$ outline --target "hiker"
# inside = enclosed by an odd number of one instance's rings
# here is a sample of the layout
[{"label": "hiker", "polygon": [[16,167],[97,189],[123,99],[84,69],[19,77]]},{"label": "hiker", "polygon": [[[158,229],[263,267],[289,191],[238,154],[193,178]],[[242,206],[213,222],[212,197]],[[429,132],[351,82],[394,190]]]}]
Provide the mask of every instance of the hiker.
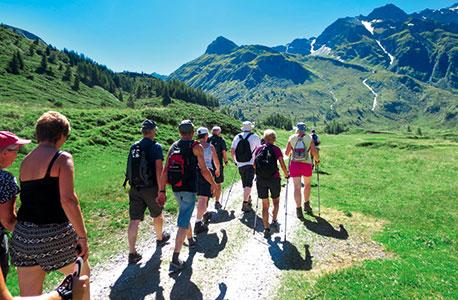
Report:
[{"label": "hiker", "polygon": [[[74,190],[74,163],[71,154],[59,150],[69,137],[71,129],[70,124],[65,116],[57,112],[50,111],[43,114],[36,123],[35,134],[38,144],[24,159],[20,168],[20,192],[21,204],[17,216],[17,223],[14,230],[11,243],[12,255],[12,264],[17,267],[18,279],[21,296],[34,296],[41,295],[43,283],[47,273],[57,270],[65,275],[72,273],[77,255],[83,257],[84,262],[81,274],[89,276],[89,267],[88,260],[89,250],[86,230],[77,195]],[[89,283],[82,299],[90,300]]]},{"label": "hiker", "polygon": [[316,131],[315,128],[312,128],[311,133],[312,134],[310,134],[315,146],[316,149],[319,153],[319,146],[321,143],[320,139],[318,135],[317,133],[316,135]]},{"label": "hiker", "polygon": [[214,194],[215,202],[214,206],[217,211],[222,208],[221,200],[222,194],[222,184],[224,181],[224,166],[227,166],[228,162],[227,153],[227,148],[225,140],[221,136],[221,131],[222,133],[221,127],[215,125],[212,129],[212,134],[209,138],[209,142],[215,147],[218,157],[220,164],[220,175],[215,177],[215,181],[217,184],[217,189]]},{"label": "hiker", "polygon": [[[212,215],[207,210],[209,198],[212,197],[211,183],[202,176],[202,172],[198,168],[197,173],[197,195],[198,199],[196,219],[194,230],[195,235],[208,231],[208,224]],[[204,127],[200,127],[197,131],[198,138],[200,146],[203,148],[204,159],[206,166],[214,176],[216,183],[216,178],[220,176],[220,164],[215,147],[212,144],[208,143],[208,129]]]},{"label": "hiker", "polygon": [[163,208],[157,204],[156,200],[160,178],[163,168],[163,157],[162,146],[155,141],[157,131],[157,127],[154,121],[146,120],[141,124],[141,131],[143,138],[132,145],[129,152],[126,173],[126,179],[129,183],[130,187],[129,194],[129,210],[130,222],[128,228],[128,240],[129,248],[128,263],[133,264],[138,262],[142,259],[142,255],[136,251],[136,243],[139,224],[143,221],[146,208],[148,208],[150,215],[153,219],[156,233],[156,243],[158,247],[165,245],[170,238],[170,234],[162,230],[164,221],[162,211]]},{"label": "hiker", "polygon": [[[25,297],[12,297],[5,284],[2,272],[0,271],[0,299],[5,300],[56,300],[69,299],[78,300],[82,299],[85,290],[87,289],[88,277],[84,275],[78,278],[74,277],[72,283],[71,289],[67,289],[64,294],[62,291],[58,290],[63,284],[60,285],[56,290],[39,296]],[[68,291],[71,291],[71,298],[68,292]],[[64,298],[66,296],[69,298]]]},{"label": "hiker", "polygon": [[294,188],[294,196],[296,204],[296,214],[299,219],[303,218],[301,203],[301,191],[302,177],[304,180],[304,211],[309,214],[313,213],[310,203],[311,180],[312,172],[312,161],[311,154],[317,166],[319,162],[318,152],[317,152],[311,136],[306,134],[306,125],[300,121],[296,126],[296,134],[290,135],[285,153],[290,159],[289,174],[293,178]]},{"label": "hiker", "polygon": [[8,260],[9,256],[8,245],[8,238],[6,234],[5,229],[13,233],[16,222],[16,213],[15,209],[16,201],[16,197],[19,193],[19,189],[14,176],[10,173],[4,170],[5,169],[11,166],[16,159],[19,151],[22,146],[30,143],[30,140],[21,139],[11,132],[4,131],[0,131],[0,262],[1,270],[4,275],[5,282],[9,269],[9,264]]},{"label": "hiker", "polygon": [[231,147],[231,155],[239,170],[239,173],[241,177],[243,189],[244,189],[242,211],[244,212],[248,212],[252,210],[251,195],[251,191],[255,174],[253,165],[254,163],[254,157],[253,152],[255,151],[256,147],[260,145],[260,139],[256,134],[251,132],[254,128],[254,125],[249,121],[244,121],[241,128],[242,132],[234,137]]},{"label": "hiker", "polygon": [[[256,174],[256,184],[258,195],[262,200],[263,207],[262,212],[262,216],[264,228],[264,237],[269,238],[272,231],[279,232],[279,225],[277,219],[279,208],[279,200],[281,188],[281,180],[277,162],[279,161],[285,178],[288,178],[288,171],[283,158],[283,154],[280,148],[275,145],[276,137],[275,131],[269,129],[264,131],[263,139],[265,143],[257,147],[255,151],[255,163],[254,163]],[[269,192],[273,203],[272,222],[269,228]]]},{"label": "hiker", "polygon": [[205,163],[204,154],[204,150],[200,144],[193,140],[194,132],[194,126],[190,120],[183,120],[180,124],[178,128],[181,138],[170,147],[167,157],[166,166],[163,171],[161,177],[159,194],[157,198],[159,205],[164,206],[166,201],[166,184],[171,184],[174,195],[178,203],[178,214],[177,223],[178,229],[175,242],[175,247],[169,269],[170,273],[178,272],[184,269],[185,263],[179,259],[180,251],[187,236],[189,248],[195,246],[195,241],[192,236],[192,228],[190,222],[196,201],[197,167],[198,167],[204,179],[210,183],[212,193],[217,187],[212,175]]}]

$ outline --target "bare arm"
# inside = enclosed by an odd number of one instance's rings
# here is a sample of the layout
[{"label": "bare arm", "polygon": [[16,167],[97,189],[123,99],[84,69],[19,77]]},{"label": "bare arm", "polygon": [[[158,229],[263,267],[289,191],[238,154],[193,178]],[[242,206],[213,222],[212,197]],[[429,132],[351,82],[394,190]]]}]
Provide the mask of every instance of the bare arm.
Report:
[{"label": "bare arm", "polygon": [[285,154],[288,158],[290,156],[292,151],[292,147],[290,142],[288,142],[285,152]]},{"label": "bare arm", "polygon": [[172,150],[172,148],[171,146],[167,154],[165,162],[165,167],[162,168],[162,170],[161,175],[157,178],[160,178],[158,182],[159,191],[165,191],[165,190],[167,183],[167,169],[168,159]]},{"label": "bare arm", "polygon": [[285,177],[286,177],[290,176],[288,175],[288,171],[286,165],[282,156],[278,158],[281,167]]},{"label": "bare arm", "polygon": [[197,157],[198,161],[198,165],[200,169],[202,175],[212,186],[216,185],[216,184],[210,171],[206,165],[205,162],[204,158],[204,154],[202,146],[199,144],[195,146],[194,145],[193,152],[196,157]]},{"label": "bare arm", "polygon": [[16,201],[16,197],[5,203],[1,204],[0,205],[0,223],[7,229],[11,232],[13,231],[17,221],[16,218],[16,210],[15,205]]},{"label": "bare arm", "polygon": [[231,148],[231,155],[234,162],[236,163],[235,149]]},{"label": "bare arm", "polygon": [[216,170],[220,170],[220,167],[222,162],[220,162],[215,148],[212,144],[211,146],[212,156],[213,162],[215,166]]},{"label": "bare arm", "polygon": [[156,176],[157,186],[160,187],[162,174],[163,172],[163,161],[161,159],[157,159],[156,161],[155,159],[155,170]]},{"label": "bare arm", "polygon": [[312,155],[317,165],[319,162],[319,158],[318,153],[315,146],[313,140],[310,144],[310,152]]},{"label": "bare arm", "polygon": [[82,250],[80,254],[86,261],[88,254],[87,237],[87,233],[84,222],[78,198],[74,190],[74,164],[72,156],[67,153],[63,153],[59,159],[59,183],[61,203],[63,209],[69,221],[73,226],[78,236],[78,244]]},{"label": "bare arm", "polygon": [[226,164],[227,161],[228,163],[227,153],[226,149],[225,151],[224,149],[222,152],[224,163]]}]

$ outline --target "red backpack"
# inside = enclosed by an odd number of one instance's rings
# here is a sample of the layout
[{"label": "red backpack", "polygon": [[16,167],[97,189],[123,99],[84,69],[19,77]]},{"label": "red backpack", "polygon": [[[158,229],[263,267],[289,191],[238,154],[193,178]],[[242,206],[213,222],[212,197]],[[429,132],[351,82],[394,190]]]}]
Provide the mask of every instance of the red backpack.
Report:
[{"label": "red backpack", "polygon": [[193,155],[192,151],[193,147],[199,142],[195,141],[187,147],[178,141],[173,144],[168,158],[168,162],[166,167],[167,171],[167,182],[173,186],[178,188],[183,186],[183,181],[187,179],[191,173],[196,170],[190,170],[191,160]]}]

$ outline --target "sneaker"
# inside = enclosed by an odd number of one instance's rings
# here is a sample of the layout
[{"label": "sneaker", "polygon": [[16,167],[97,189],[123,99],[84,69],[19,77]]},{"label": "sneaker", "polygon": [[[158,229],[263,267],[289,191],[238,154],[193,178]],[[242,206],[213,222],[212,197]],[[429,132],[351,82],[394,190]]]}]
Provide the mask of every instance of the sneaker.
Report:
[{"label": "sneaker", "polygon": [[250,202],[243,202],[242,207],[242,209],[240,209],[244,212],[250,212],[252,209],[252,203]]},{"label": "sneaker", "polygon": [[214,207],[217,211],[218,210],[222,209],[222,204],[218,201],[216,201],[214,205]]},{"label": "sneaker", "polygon": [[135,264],[139,262],[142,258],[142,254],[141,256],[140,254],[136,252],[134,253],[129,253],[128,259],[128,263],[131,264]]},{"label": "sneaker", "polygon": [[265,228],[264,231],[264,238],[270,238],[271,234],[271,232],[269,228]]},{"label": "sneaker", "polygon": [[178,259],[179,260],[170,262],[169,269],[169,275],[180,272],[181,271],[186,267],[186,263]]},{"label": "sneaker", "polygon": [[304,218],[302,211],[302,209],[303,208],[300,207],[296,208],[296,212],[297,216],[298,219],[303,220]]},{"label": "sneaker", "polygon": [[306,214],[312,215],[313,213],[312,209],[310,205],[310,201],[306,201],[308,202],[304,202],[304,212],[308,213]]},{"label": "sneaker", "polygon": [[280,226],[277,220],[273,221],[272,222],[270,225],[270,226],[273,232],[277,232],[277,234],[280,230]]},{"label": "sneaker", "polygon": [[162,234],[162,240],[156,240],[157,247],[158,246],[160,247],[163,246],[168,242],[170,238],[170,234],[169,233],[164,231]]},{"label": "sneaker", "polygon": [[203,216],[203,223],[208,226],[209,222],[210,223],[212,216],[211,212],[206,212]]},{"label": "sneaker", "polygon": [[197,235],[201,233],[207,232],[208,230],[208,226],[201,221],[200,222],[196,222],[195,225],[194,230],[194,234]]}]

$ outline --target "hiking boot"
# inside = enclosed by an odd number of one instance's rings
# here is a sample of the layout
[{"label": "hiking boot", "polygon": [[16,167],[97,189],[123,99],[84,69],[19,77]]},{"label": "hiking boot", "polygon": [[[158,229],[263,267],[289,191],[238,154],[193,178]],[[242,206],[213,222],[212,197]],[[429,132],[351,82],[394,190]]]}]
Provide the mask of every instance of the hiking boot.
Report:
[{"label": "hiking boot", "polygon": [[197,240],[193,237],[189,239],[188,240],[188,245],[189,249],[192,249],[196,247],[197,245]]},{"label": "hiking boot", "polygon": [[276,220],[272,221],[272,222],[270,226],[272,231],[278,233],[280,230],[280,226],[277,220]]},{"label": "hiking boot", "polygon": [[156,240],[156,242],[157,246],[161,247],[165,245],[169,240],[170,239],[170,235],[169,233],[164,231],[162,234],[162,240]]},{"label": "hiking boot", "polygon": [[297,216],[298,219],[303,220],[304,218],[302,211],[302,209],[303,208],[300,207],[296,208],[296,212]]},{"label": "hiking boot", "polygon": [[216,201],[214,205],[214,207],[217,211],[218,210],[222,209],[222,204],[218,201]]},{"label": "hiking boot", "polygon": [[197,222],[195,224],[194,230],[194,234],[197,235],[201,233],[207,232],[208,230],[208,226],[201,221]]},{"label": "hiking boot", "polygon": [[129,253],[128,259],[128,263],[131,264],[135,264],[139,262],[142,258],[142,254],[141,256],[140,254],[136,252],[134,253]]},{"label": "hiking boot", "polygon": [[179,259],[178,259],[175,261],[170,262],[169,269],[169,275],[180,272],[181,271],[186,267],[186,263]]},{"label": "hiking boot", "polygon": [[252,203],[250,202],[246,202],[244,201],[242,205],[242,209],[240,209],[244,212],[248,212],[252,211]]},{"label": "hiking boot", "polygon": [[270,238],[271,234],[271,232],[269,228],[265,228],[264,231],[264,238],[268,238],[266,239]]},{"label": "hiking boot", "polygon": [[209,222],[210,223],[212,215],[211,212],[206,212],[203,216],[203,223],[208,226]]},{"label": "hiking boot", "polygon": [[310,205],[310,201],[306,201],[308,202],[304,202],[304,212],[305,212],[310,215],[313,215],[313,213],[312,209]]}]

